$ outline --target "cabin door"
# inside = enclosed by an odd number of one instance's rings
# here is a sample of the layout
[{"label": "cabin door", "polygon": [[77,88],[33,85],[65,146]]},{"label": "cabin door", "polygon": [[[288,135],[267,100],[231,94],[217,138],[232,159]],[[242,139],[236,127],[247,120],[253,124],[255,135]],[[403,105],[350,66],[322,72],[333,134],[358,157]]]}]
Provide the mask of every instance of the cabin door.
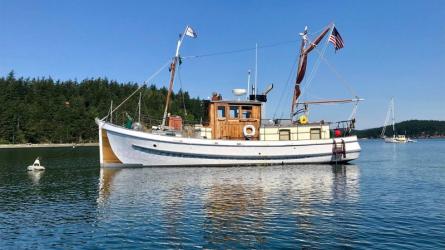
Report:
[{"label": "cabin door", "polygon": [[227,136],[227,113],[226,106],[217,106],[217,112],[216,116],[214,130],[215,128],[214,136],[215,134],[215,139],[225,139]]}]

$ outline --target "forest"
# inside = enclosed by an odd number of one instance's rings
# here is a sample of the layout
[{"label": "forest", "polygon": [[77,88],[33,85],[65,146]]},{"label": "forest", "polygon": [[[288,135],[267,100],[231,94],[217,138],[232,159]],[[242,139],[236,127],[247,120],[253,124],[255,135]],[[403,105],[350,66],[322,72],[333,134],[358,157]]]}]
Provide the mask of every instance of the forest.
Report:
[{"label": "forest", "polygon": [[[137,83],[120,83],[104,78],[86,79],[79,82],[72,80],[60,81],[49,78],[16,78],[13,71],[4,77],[0,77],[0,144],[37,143],[81,143],[98,141],[97,128],[94,119],[97,117],[101,118],[107,115],[112,101],[115,107],[139,87]],[[159,122],[163,114],[167,92],[167,88],[158,88],[154,85],[144,85],[140,91],[141,95],[141,105],[142,121],[149,124]],[[180,90],[172,94],[170,113],[182,116],[185,121],[200,121],[202,112],[200,98],[191,98],[188,92]],[[118,124],[124,122],[128,115],[134,119],[138,120],[138,104],[139,94],[136,94],[113,114],[113,122]]]},{"label": "forest", "polygon": [[[395,124],[397,134],[406,135],[412,138],[428,138],[445,137],[445,121],[429,120],[409,120],[398,123]],[[354,133],[360,138],[379,138],[381,134],[383,127],[374,128],[363,130],[358,130]],[[392,126],[387,126],[386,131],[386,136],[392,136],[393,132]]]},{"label": "forest", "polygon": [[[120,83],[104,78],[86,79],[79,82],[71,80],[62,81],[49,78],[16,78],[13,71],[5,77],[0,77],[0,144],[39,143],[75,143],[98,142],[97,127],[94,120],[97,117],[101,118],[107,115],[112,101],[115,107],[137,89],[140,85],[133,83]],[[141,121],[148,126],[159,124],[163,113],[167,91],[166,87],[158,88],[154,85],[143,85],[141,91]],[[445,121],[423,120],[411,120],[402,122],[396,124],[397,134],[405,134],[410,137],[416,138],[445,137]],[[199,122],[203,116],[202,101],[198,98],[191,98],[188,92],[180,90],[173,94],[170,109],[171,114],[180,115],[187,122]],[[138,94],[129,99],[123,106],[113,113],[113,122],[117,124],[124,124],[128,116],[137,121],[138,117]],[[360,138],[379,138],[382,127],[369,129],[353,131]],[[386,134],[392,136],[392,127],[388,126]]]}]

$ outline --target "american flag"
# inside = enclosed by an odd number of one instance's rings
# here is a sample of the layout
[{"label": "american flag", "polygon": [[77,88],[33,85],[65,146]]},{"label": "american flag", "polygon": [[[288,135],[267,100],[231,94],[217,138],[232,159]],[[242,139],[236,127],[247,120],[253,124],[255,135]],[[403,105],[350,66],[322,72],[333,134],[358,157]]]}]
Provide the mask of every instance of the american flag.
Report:
[{"label": "american flag", "polygon": [[344,43],[342,38],[341,36],[335,27],[334,27],[331,34],[329,38],[329,42],[331,42],[334,46],[336,51],[344,47]]}]

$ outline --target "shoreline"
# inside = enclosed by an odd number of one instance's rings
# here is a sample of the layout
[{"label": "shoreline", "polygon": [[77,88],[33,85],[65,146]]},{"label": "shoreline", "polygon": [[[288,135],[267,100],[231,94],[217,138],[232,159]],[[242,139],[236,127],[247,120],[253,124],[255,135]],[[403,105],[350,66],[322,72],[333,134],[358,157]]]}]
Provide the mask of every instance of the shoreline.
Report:
[{"label": "shoreline", "polygon": [[0,149],[4,149],[21,148],[51,148],[70,147],[86,147],[99,146],[99,144],[97,143],[63,143],[59,144],[47,143],[44,143],[40,144],[0,144]]}]

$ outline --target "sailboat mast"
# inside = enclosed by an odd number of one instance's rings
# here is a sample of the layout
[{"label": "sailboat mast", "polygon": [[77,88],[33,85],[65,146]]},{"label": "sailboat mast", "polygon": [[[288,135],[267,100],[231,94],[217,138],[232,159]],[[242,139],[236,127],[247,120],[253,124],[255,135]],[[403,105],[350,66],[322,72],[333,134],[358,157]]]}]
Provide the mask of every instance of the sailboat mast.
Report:
[{"label": "sailboat mast", "polygon": [[326,27],[318,37],[313,41],[309,41],[307,33],[309,32],[306,25],[304,32],[300,33],[302,39],[300,49],[300,53],[297,71],[297,75],[295,85],[294,94],[292,99],[291,114],[291,119],[293,119],[295,106],[301,93],[300,86],[305,74],[307,65],[307,59],[308,55],[321,41],[325,37],[329,30],[334,26],[331,24]]},{"label": "sailboat mast", "polygon": [[[305,27],[305,31],[302,33],[299,34],[303,37],[302,38],[300,48],[300,53],[298,65],[297,77],[295,86],[294,91],[292,102],[291,111],[291,120],[292,118],[294,113],[294,109],[299,96],[300,96],[301,92],[300,88],[300,84],[303,78],[299,79],[300,75],[299,74],[300,69],[302,66],[302,59],[306,42],[307,40],[307,27]],[[304,78],[304,74],[303,72],[303,76]]]},{"label": "sailboat mast", "polygon": [[140,91],[138,106],[138,121],[140,125],[141,122],[141,100],[142,94]]},{"label": "sailboat mast", "polygon": [[394,104],[394,98],[391,99],[392,117],[392,121],[393,133],[393,137],[397,136],[396,135],[395,124],[395,119]]},{"label": "sailboat mast", "polygon": [[176,52],[170,67],[170,79],[168,92],[167,94],[165,107],[161,126],[163,128],[165,127],[167,115],[169,107],[171,95],[173,89],[175,74],[177,64],[179,60],[179,50],[185,35],[189,27],[187,26],[184,32],[181,34],[177,44]]},{"label": "sailboat mast", "polygon": [[171,64],[170,70],[171,70],[170,80],[168,92],[167,94],[165,107],[163,117],[161,126],[162,128],[165,127],[168,109],[169,107],[171,95],[173,88],[175,73],[177,61],[178,61],[176,55],[173,59],[173,61]]}]

